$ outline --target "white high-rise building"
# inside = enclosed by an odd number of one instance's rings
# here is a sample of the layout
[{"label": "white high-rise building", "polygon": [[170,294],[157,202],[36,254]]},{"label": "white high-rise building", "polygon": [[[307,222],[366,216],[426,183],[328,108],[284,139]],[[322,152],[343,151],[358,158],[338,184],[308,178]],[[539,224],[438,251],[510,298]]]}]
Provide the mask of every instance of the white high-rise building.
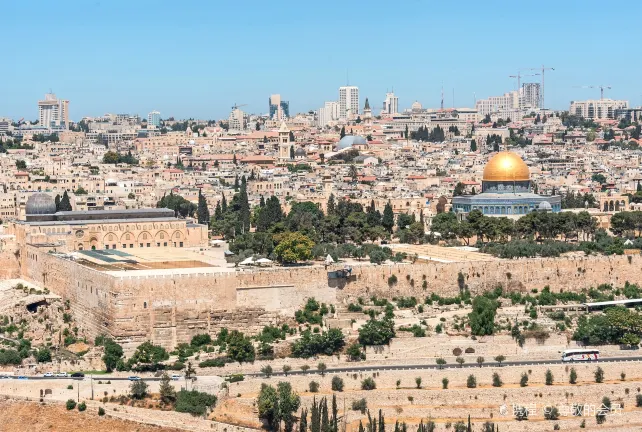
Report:
[{"label": "white high-rise building", "polygon": [[317,121],[319,126],[323,127],[327,126],[330,122],[339,121],[339,103],[332,101],[330,102],[325,102],[325,105],[318,110],[318,117]]},{"label": "white high-rise building", "polygon": [[386,115],[392,115],[398,113],[398,97],[394,95],[395,94],[391,92],[386,94],[386,98],[383,103],[383,107],[382,114]]},{"label": "white high-rise building", "polygon": [[38,102],[39,118],[39,122],[40,126],[48,128],[68,128],[69,124],[68,114],[69,100],[58,100],[55,94],[51,93],[45,94],[45,99]]},{"label": "white high-rise building", "polygon": [[579,116],[588,119],[615,119],[615,110],[626,109],[629,107],[629,102],[625,100],[599,99],[601,100],[571,101],[569,112],[570,114]]},{"label": "white high-rise building", "polygon": [[523,109],[535,109],[540,107],[541,97],[540,91],[541,87],[540,83],[523,83],[520,92],[520,107]]},{"label": "white high-rise building", "polygon": [[358,87],[354,86],[343,86],[339,88],[339,118],[343,120],[351,119],[357,116],[359,112],[359,91]]},{"label": "white high-rise building", "polygon": [[161,122],[160,112],[156,111],[153,111],[148,114],[148,127],[151,126],[155,126],[156,128],[160,127],[160,120]]},{"label": "white high-rise building", "polygon": [[247,115],[243,111],[238,108],[234,108],[231,112],[228,121],[229,130],[238,131],[242,131],[246,130],[247,126]]}]

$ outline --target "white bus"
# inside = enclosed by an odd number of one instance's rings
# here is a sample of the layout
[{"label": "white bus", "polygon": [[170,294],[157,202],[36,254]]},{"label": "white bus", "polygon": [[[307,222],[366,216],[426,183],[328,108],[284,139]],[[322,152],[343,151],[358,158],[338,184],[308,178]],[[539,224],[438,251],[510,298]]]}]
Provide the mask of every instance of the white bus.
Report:
[{"label": "white bus", "polygon": [[591,361],[599,359],[599,350],[593,349],[572,349],[563,351],[562,356],[562,361],[568,362],[569,361]]}]

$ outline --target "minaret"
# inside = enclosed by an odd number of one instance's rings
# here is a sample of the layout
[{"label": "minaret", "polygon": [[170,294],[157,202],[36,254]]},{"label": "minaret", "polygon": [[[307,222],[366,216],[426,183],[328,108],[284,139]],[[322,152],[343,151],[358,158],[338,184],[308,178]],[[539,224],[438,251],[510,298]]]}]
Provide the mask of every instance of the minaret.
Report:
[{"label": "minaret", "polygon": [[283,161],[290,160],[290,156],[291,150],[290,150],[292,146],[290,142],[290,131],[284,121],[282,121],[281,125],[278,132],[279,144],[279,159]]}]

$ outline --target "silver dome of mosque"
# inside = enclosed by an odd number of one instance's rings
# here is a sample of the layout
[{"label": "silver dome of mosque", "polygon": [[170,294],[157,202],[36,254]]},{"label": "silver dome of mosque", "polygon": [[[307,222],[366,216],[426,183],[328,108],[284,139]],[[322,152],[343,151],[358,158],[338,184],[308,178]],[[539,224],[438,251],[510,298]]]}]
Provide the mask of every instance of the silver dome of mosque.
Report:
[{"label": "silver dome of mosque", "polygon": [[25,211],[27,215],[39,215],[52,214],[56,213],[56,205],[54,199],[48,194],[39,192],[34,194],[29,197],[26,203]]}]

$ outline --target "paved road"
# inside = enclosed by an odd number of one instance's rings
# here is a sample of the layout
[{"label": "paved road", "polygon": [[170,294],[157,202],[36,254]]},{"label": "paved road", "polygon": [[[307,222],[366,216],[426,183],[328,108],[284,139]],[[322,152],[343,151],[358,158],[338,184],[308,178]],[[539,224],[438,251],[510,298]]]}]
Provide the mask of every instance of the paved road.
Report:
[{"label": "paved road", "polygon": [[[585,363],[607,363],[637,361],[642,361],[642,356],[634,357],[616,357],[602,358],[598,361],[586,362],[587,361],[575,362],[564,362],[561,360],[542,360],[520,361],[505,361],[500,363],[494,361],[482,363],[482,367],[497,367],[516,366],[539,365],[550,365],[576,363],[580,364]],[[342,373],[363,372],[386,371],[414,370],[431,369],[440,369],[438,365],[433,363],[429,364],[399,365],[361,366],[356,366],[336,368],[328,368],[325,373]],[[461,368],[480,368],[479,364],[474,363],[465,363],[461,365],[452,363],[444,365],[441,369]],[[288,372],[288,375],[296,375],[319,374],[318,370],[314,369],[306,371],[294,371]],[[274,371],[273,376],[283,376],[285,373]],[[262,376],[262,373],[244,374],[250,376]]]},{"label": "paved road", "polygon": [[[435,364],[393,365],[365,366],[355,366],[335,368],[328,368],[324,373],[346,373],[388,371],[416,370],[435,369],[472,368],[480,368],[479,364],[474,363],[465,363],[461,365],[452,363],[445,365],[441,367]],[[598,361],[565,362],[558,360],[505,361],[500,363],[494,361],[490,362],[484,362],[481,367],[497,367],[520,366],[545,365],[599,363],[609,363],[642,361],[642,356],[636,356],[634,357],[614,357],[602,358]],[[21,379],[36,380],[89,380],[90,376],[88,375],[83,378],[59,377],[28,376]],[[93,375],[94,380],[128,381],[129,377],[114,377],[107,375]],[[317,369],[312,369],[305,371],[291,371],[286,375],[312,375],[320,373]],[[161,377],[145,377],[141,380],[148,381],[160,381]],[[285,376],[283,372],[274,371],[271,376]],[[5,376],[0,378],[20,380],[17,376]],[[245,376],[262,376],[265,374],[259,373],[249,373]]]}]

